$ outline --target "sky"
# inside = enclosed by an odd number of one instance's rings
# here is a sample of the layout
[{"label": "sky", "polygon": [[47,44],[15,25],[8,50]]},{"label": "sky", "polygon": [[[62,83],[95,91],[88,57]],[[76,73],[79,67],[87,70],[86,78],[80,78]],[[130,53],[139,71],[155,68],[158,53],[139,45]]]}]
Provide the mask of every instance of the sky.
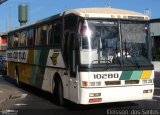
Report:
[{"label": "sky", "polygon": [[78,8],[97,7],[106,7],[110,4],[111,7],[114,8],[122,9],[131,10],[142,13],[144,13],[145,9],[149,9],[151,12],[151,19],[160,18],[160,0],[9,0],[4,3],[0,5],[0,32],[5,32],[9,29],[8,28],[12,29],[16,28],[20,26],[18,19],[18,5],[20,4],[24,4],[24,3],[28,5],[28,10],[29,8],[28,15],[28,24],[33,23],[38,20],[63,12],[63,11]]}]

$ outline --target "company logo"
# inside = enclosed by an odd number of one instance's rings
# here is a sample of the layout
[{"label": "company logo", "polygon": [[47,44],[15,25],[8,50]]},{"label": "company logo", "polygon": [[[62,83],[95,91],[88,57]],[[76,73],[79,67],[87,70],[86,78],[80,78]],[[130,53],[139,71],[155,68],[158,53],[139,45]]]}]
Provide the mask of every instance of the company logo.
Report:
[{"label": "company logo", "polygon": [[110,73],[106,74],[93,74],[95,80],[96,79],[110,79],[119,78],[119,74],[117,73]]},{"label": "company logo", "polygon": [[49,58],[52,60],[52,64],[55,65],[57,64],[57,60],[59,53],[53,53],[51,57]]}]

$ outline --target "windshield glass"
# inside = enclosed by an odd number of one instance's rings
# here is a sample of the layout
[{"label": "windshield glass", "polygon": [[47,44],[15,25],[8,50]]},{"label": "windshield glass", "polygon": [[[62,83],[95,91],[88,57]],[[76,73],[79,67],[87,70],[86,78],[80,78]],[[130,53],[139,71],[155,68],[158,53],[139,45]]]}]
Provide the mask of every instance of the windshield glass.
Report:
[{"label": "windshield glass", "polygon": [[103,64],[110,66],[112,65],[117,66],[123,65],[124,66],[137,66],[137,67],[146,65],[150,65],[149,61],[148,60],[148,54],[147,37],[147,33],[148,29],[146,24],[141,22],[134,21],[130,21],[102,20],[84,20],[84,21],[80,23],[80,25],[79,32],[81,37],[80,60],[81,64],[97,65],[105,65]]},{"label": "windshield glass", "polygon": [[125,21],[121,21],[121,33],[122,39],[123,55],[124,53],[123,59],[124,65],[130,65],[134,64],[138,66],[144,66],[150,64],[148,60],[148,54],[147,37],[148,29],[147,25],[141,22]]}]

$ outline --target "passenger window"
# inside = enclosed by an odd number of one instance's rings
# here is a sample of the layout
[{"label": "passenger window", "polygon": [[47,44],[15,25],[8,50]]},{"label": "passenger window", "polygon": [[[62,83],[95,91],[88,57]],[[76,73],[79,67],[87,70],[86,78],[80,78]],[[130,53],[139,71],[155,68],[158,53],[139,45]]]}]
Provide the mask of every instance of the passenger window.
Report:
[{"label": "passenger window", "polygon": [[64,29],[67,30],[72,30],[73,31],[77,29],[78,25],[78,20],[77,16],[68,16],[66,17],[65,18],[65,24]]},{"label": "passenger window", "polygon": [[14,47],[13,46],[13,35],[9,35],[8,40],[8,48]]},{"label": "passenger window", "polygon": [[40,44],[40,37],[41,31],[41,27],[40,27],[36,29],[36,46],[39,46]]},{"label": "passenger window", "polygon": [[19,37],[20,39],[20,34],[18,33],[16,33],[14,34],[12,40],[13,38],[13,45],[14,47],[18,47]]},{"label": "passenger window", "polygon": [[54,33],[54,39],[53,37],[54,41],[54,45],[60,45],[61,41],[61,39],[62,35],[61,37],[62,33],[61,23],[57,23],[53,26],[55,26]]},{"label": "passenger window", "polygon": [[47,26],[44,26],[37,28],[36,33],[36,45],[39,46],[43,46],[47,44]]},{"label": "passenger window", "polygon": [[52,46],[54,42],[53,37],[54,39],[54,27],[51,23],[51,25],[49,25],[48,31],[48,35],[49,43],[47,43],[51,46]]},{"label": "passenger window", "polygon": [[20,43],[20,47],[24,47],[27,46],[28,34],[28,32],[27,31],[23,31],[21,32]]},{"label": "passenger window", "polygon": [[42,29],[40,39],[41,37],[41,45],[46,45],[47,43],[47,26],[43,26]]},{"label": "passenger window", "polygon": [[28,46],[33,46],[34,44],[34,29],[30,29],[28,32]]}]

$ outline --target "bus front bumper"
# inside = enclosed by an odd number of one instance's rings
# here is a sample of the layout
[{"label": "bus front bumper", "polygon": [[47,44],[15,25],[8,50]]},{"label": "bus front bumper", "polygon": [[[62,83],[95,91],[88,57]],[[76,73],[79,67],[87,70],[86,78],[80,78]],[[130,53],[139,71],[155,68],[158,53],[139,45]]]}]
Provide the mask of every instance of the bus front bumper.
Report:
[{"label": "bus front bumper", "polygon": [[144,100],[148,100],[152,99],[154,91],[154,85],[145,85],[143,86],[133,86],[117,87],[113,87],[97,88],[80,88],[79,94],[79,98],[78,103],[81,104],[90,104],[103,103],[118,102],[129,101]]}]

